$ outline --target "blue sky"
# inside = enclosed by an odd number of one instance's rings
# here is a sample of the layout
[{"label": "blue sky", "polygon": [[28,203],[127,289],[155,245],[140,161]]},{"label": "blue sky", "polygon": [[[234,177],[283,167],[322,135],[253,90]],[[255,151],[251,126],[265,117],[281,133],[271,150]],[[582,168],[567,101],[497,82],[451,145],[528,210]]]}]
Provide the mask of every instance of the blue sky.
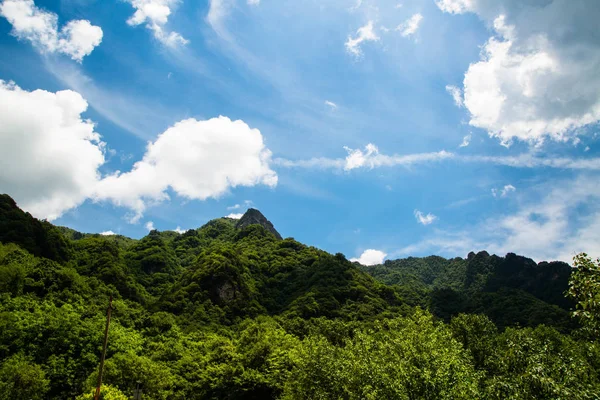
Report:
[{"label": "blue sky", "polygon": [[6,192],[33,215],[85,232],[113,232],[140,238],[152,227],[161,230],[196,228],[214,218],[243,212],[250,206],[260,209],[284,236],[370,264],[383,259],[434,254],[457,256],[484,249],[500,254],[512,251],[537,259],[569,259],[579,250],[600,256],[600,203],[598,143],[600,112],[600,38],[596,28],[600,7],[595,0],[393,0],[248,1],[244,0],[2,0],[0,6],[0,192]]}]

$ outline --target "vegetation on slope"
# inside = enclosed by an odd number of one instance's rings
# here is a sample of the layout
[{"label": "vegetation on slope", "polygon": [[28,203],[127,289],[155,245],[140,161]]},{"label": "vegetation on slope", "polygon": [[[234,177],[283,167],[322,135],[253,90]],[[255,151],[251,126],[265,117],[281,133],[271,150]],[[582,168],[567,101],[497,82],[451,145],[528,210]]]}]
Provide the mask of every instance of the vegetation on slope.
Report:
[{"label": "vegetation on slope", "polygon": [[[571,271],[558,263],[535,264],[516,256],[499,257],[482,254],[451,260],[434,257],[393,261],[365,272],[340,254],[332,255],[289,238],[281,240],[261,225],[251,224],[238,229],[232,219],[219,219],[183,234],[153,231],[141,240],[79,233],[42,222],[19,210],[8,196],[0,197],[0,334],[0,399],[90,399],[96,381],[108,296],[115,296],[104,377],[104,399],[129,399],[140,381],[144,399],[383,399],[533,399],[596,399],[600,390],[600,346],[597,340],[598,265],[582,255],[577,264],[586,266],[572,275],[569,300],[562,298]],[[562,320],[571,304],[577,304],[584,330]],[[520,320],[522,312],[534,316]]]}]

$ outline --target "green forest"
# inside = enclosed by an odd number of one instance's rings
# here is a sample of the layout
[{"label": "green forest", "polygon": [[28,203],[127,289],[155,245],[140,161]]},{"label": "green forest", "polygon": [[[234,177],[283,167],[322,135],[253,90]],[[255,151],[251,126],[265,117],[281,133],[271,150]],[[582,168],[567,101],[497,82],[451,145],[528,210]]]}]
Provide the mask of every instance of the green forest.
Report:
[{"label": "green forest", "polygon": [[503,257],[482,252],[451,260],[436,256],[393,260],[371,267],[350,262],[342,253],[332,254],[281,236],[257,210],[250,210],[240,221],[223,217],[184,233],[152,231],[140,241],[122,236],[81,233],[36,219],[20,209],[8,195],[0,195],[0,400],[92,399],[98,375],[109,296],[114,297],[101,398],[108,400],[131,399],[138,384],[144,400],[187,399],[600,399],[600,264],[583,253],[574,258],[573,267],[563,262],[539,262],[510,253]]}]

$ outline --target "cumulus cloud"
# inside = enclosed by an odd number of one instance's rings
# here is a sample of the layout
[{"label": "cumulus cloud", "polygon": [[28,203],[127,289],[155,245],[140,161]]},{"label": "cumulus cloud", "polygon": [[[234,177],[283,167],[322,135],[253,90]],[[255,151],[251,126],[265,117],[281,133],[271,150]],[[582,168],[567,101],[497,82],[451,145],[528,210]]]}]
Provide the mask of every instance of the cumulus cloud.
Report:
[{"label": "cumulus cloud", "polygon": [[61,53],[69,56],[74,60],[81,62],[85,56],[89,55],[102,41],[103,33],[101,28],[93,25],[87,20],[71,20],[58,31],[58,16],[54,13],[42,10],[36,6],[33,0],[4,0],[0,5],[0,14],[13,26],[12,34],[21,40],[29,40],[41,53]]},{"label": "cumulus cloud", "polygon": [[425,214],[418,210],[414,210],[414,214],[416,219],[420,224],[424,225],[428,225],[432,224],[436,219],[437,221],[437,216],[434,215],[430,213],[426,214]]},{"label": "cumulus cloud", "polygon": [[592,1],[553,0],[523,3],[518,0],[487,1],[483,0],[438,0],[437,5],[443,11],[456,14],[468,12],[475,13],[491,27],[495,34],[483,45],[481,60],[470,65],[464,76],[464,105],[471,115],[470,124],[486,130],[507,146],[515,139],[537,144],[548,138],[559,141],[567,141],[577,134],[579,128],[600,120],[600,51],[600,43],[597,39],[597,22],[600,18],[600,8]]},{"label": "cumulus cloud", "polygon": [[231,213],[226,216],[226,218],[239,219],[241,219],[244,214],[242,213]]},{"label": "cumulus cloud", "polygon": [[155,230],[154,223],[152,221],[148,221],[145,225],[145,228],[149,231]]},{"label": "cumulus cloud", "polygon": [[504,197],[508,196],[509,193],[517,191],[516,190],[516,189],[513,185],[509,184],[502,187],[504,188],[498,189],[494,189],[496,188],[491,189],[492,195],[495,197]]},{"label": "cumulus cloud", "polygon": [[135,213],[131,218],[135,223],[142,215],[148,202],[158,202],[168,199],[167,189],[170,188],[180,196],[190,199],[204,200],[208,198],[217,198],[233,187],[263,184],[272,187],[277,186],[277,175],[269,166],[271,152],[265,147],[262,136],[259,130],[251,128],[241,120],[234,121],[222,116],[204,121],[189,119],[178,122],[160,135],[155,141],[148,144],[143,160],[136,162],[131,171],[124,173],[118,172],[99,181],[96,195],[98,199],[110,200],[116,204],[131,208]]},{"label": "cumulus cloud", "polygon": [[137,10],[126,22],[131,26],[137,26],[145,23],[145,26],[152,31],[155,38],[165,45],[172,47],[189,43],[181,34],[173,31],[169,32],[164,29],[166,25],[174,7],[181,1],[179,0],[126,0]]},{"label": "cumulus cloud", "polygon": [[247,4],[250,5],[256,6],[260,4],[260,0],[247,0]]},{"label": "cumulus cloud", "polygon": [[475,7],[475,3],[479,0],[436,0],[436,5],[443,11],[449,13],[458,14],[470,11],[474,11]]},{"label": "cumulus cloud", "polygon": [[37,90],[30,92],[23,90],[13,83],[8,83],[0,80],[0,176],[0,188],[14,198],[21,207],[36,216],[53,220],[61,216],[65,211],[78,206],[87,198],[92,195],[99,177],[98,168],[105,162],[104,151],[105,146],[91,121],[82,118],[80,114],[86,111],[88,104],[78,93],[69,90],[53,93],[41,90]]},{"label": "cumulus cloud", "polygon": [[357,258],[350,259],[350,261],[359,263],[363,265],[370,266],[380,264],[382,264],[384,260],[387,255],[386,253],[379,250],[371,249],[367,249]]},{"label": "cumulus cloud", "polygon": [[269,168],[271,153],[266,147],[260,131],[251,128],[242,121],[232,121],[225,116],[204,121],[192,119],[180,121],[165,131],[153,142],[148,143],[146,154],[129,172],[118,172],[102,177],[98,169],[104,164],[106,145],[94,128],[94,124],[80,115],[87,110],[87,102],[77,93],[70,90],[53,93],[41,90],[28,92],[11,83],[0,82],[0,188],[15,198],[21,207],[37,217],[54,220],[70,209],[77,207],[87,199],[98,201],[104,200],[132,209],[131,222],[138,222],[148,205],[168,199],[167,189],[184,198],[201,200],[219,197],[236,186],[252,186],[262,184],[272,187],[277,184],[277,174]]},{"label": "cumulus cloud", "polygon": [[110,230],[109,231],[105,231],[100,233],[100,235],[105,236],[110,236],[115,235],[117,234]]},{"label": "cumulus cloud", "polygon": [[366,41],[377,41],[381,38],[374,32],[373,21],[369,21],[365,26],[359,28],[356,33],[356,37],[349,36],[345,44],[347,51],[357,57],[362,55],[361,44]]},{"label": "cumulus cloud", "polygon": [[186,232],[186,230],[185,229],[181,229],[181,228],[182,227],[178,226],[173,230],[176,232],[180,234],[182,234]]},{"label": "cumulus cloud", "polygon": [[418,13],[411,16],[408,20],[401,24],[397,26],[396,31],[400,32],[401,36],[406,37],[413,35],[416,33],[424,17],[419,13]]},{"label": "cumulus cloud", "polygon": [[459,148],[461,148],[469,146],[472,137],[469,133],[469,135],[464,136],[462,142],[459,146]]},{"label": "cumulus cloud", "polygon": [[459,107],[464,107],[462,95],[462,90],[459,88],[455,86],[451,85],[447,85],[445,88],[448,93],[451,94],[455,104]]}]

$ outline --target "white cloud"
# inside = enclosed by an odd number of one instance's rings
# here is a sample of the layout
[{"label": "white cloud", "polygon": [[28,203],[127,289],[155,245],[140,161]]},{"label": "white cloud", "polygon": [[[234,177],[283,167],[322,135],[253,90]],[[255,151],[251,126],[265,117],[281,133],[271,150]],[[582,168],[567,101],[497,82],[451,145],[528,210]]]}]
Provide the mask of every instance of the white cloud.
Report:
[{"label": "white cloud", "polygon": [[223,38],[228,39],[230,35],[222,23],[229,13],[230,9],[233,5],[233,0],[209,0],[209,9],[206,18],[206,20],[208,23],[217,34]]},{"label": "white cloud", "polygon": [[239,219],[241,219],[244,214],[242,213],[232,213],[228,215],[227,214],[226,218]]},{"label": "white cloud", "polygon": [[81,62],[85,56],[89,55],[102,41],[103,33],[101,28],[93,25],[87,20],[71,20],[58,31],[58,16],[54,13],[42,10],[36,6],[33,0],[4,0],[0,5],[0,14],[9,21],[13,28],[12,34],[22,40],[29,40],[41,53],[60,53],[68,55],[74,60]]},{"label": "white cloud", "polygon": [[396,30],[400,32],[401,36],[406,37],[410,36],[416,33],[419,27],[422,20],[423,20],[423,16],[419,13],[412,16],[405,22],[397,26]]},{"label": "white cloud", "polygon": [[146,153],[141,161],[136,162],[131,171],[106,177],[98,184],[96,198],[110,200],[116,204],[131,208],[136,214],[131,218],[134,222],[142,216],[148,202],[158,202],[168,199],[167,189],[170,188],[179,195],[186,198],[204,200],[208,198],[217,198],[225,193],[231,188],[239,186],[251,186],[262,184],[273,187],[277,185],[277,174],[269,168],[271,153],[265,146],[259,130],[251,128],[241,120],[233,121],[226,117],[221,116],[205,121],[190,119],[180,121],[160,135],[155,141],[148,144]]},{"label": "white cloud", "polygon": [[186,232],[186,230],[185,229],[181,229],[181,228],[182,227],[178,226],[173,230],[176,232],[180,234],[182,234]]},{"label": "white cloud", "polygon": [[452,13],[474,12],[492,28],[496,34],[483,45],[481,60],[470,65],[464,76],[464,104],[471,116],[470,124],[486,130],[507,146],[515,139],[537,144],[548,138],[559,141],[567,141],[577,134],[579,128],[600,120],[600,51],[600,42],[596,40],[597,22],[600,17],[600,10],[593,1],[576,6],[570,0],[551,0],[524,4],[517,0],[488,1],[480,0],[442,0],[437,2],[439,9]]},{"label": "white cloud", "polygon": [[356,38],[352,38],[351,36],[348,36],[348,39],[345,44],[347,51],[357,57],[363,54],[360,46],[363,42],[368,41],[378,41],[379,39],[373,28],[373,21],[369,21],[366,25],[358,29],[356,34]]},{"label": "white cloud", "polygon": [[479,0],[436,0],[436,4],[442,11],[455,14],[458,14],[470,11],[474,11],[474,4]]},{"label": "white cloud", "polygon": [[137,10],[126,22],[131,26],[137,26],[145,23],[147,28],[153,32],[155,38],[165,45],[172,47],[189,43],[190,42],[178,33],[173,31],[169,32],[165,31],[165,27],[174,7],[181,1],[179,0],[126,0]]},{"label": "white cloud", "polygon": [[329,106],[332,110],[334,110],[338,108],[337,104],[328,100],[326,100],[325,103],[325,105]]},{"label": "white cloud", "polygon": [[465,136],[464,135],[462,143],[459,146],[459,148],[461,148],[469,146],[472,137],[470,134]]},{"label": "white cloud", "polygon": [[106,236],[110,236],[115,235],[117,234],[110,230],[109,231],[105,231],[100,233],[100,235]]},{"label": "white cloud", "polygon": [[227,210],[236,210],[241,208],[244,206],[249,207],[254,203],[250,200],[244,200],[243,205],[241,204],[236,204],[232,206],[227,207]]},{"label": "white cloud", "polygon": [[149,231],[155,230],[155,229],[154,225],[152,221],[148,221],[145,225],[145,228]]},{"label": "white cloud", "polygon": [[406,166],[429,161],[434,161],[446,158],[452,156],[452,154],[444,151],[429,153],[420,153],[408,155],[399,155],[387,156],[379,153],[378,147],[370,143],[365,148],[365,150],[345,148],[348,153],[344,163],[344,169],[348,171],[358,168],[363,167],[372,169],[377,167],[388,166],[394,166],[401,165]]},{"label": "white cloud", "polygon": [[431,236],[398,251],[393,255],[420,254],[442,254],[450,256],[465,255],[470,251],[484,250],[501,255],[512,252],[533,258],[538,261],[547,260],[561,260],[570,263],[574,254],[584,251],[594,257],[600,256],[600,188],[596,184],[598,176],[582,175],[574,180],[551,182],[532,188],[527,195],[529,199],[523,202],[516,212],[493,217],[487,217],[478,223],[451,232],[443,231],[435,231]]},{"label": "white cloud", "polygon": [[3,166],[0,170],[0,187],[17,201],[21,207],[37,217],[54,220],[70,209],[77,207],[87,199],[97,201],[108,200],[117,205],[130,208],[134,213],[130,220],[137,223],[149,204],[168,199],[167,189],[185,198],[201,200],[218,197],[234,187],[263,184],[272,187],[277,185],[277,174],[269,168],[271,153],[265,146],[260,131],[251,128],[242,121],[232,121],[225,116],[204,121],[192,119],[180,121],[165,131],[153,142],[148,143],[147,150],[142,160],[135,163],[131,171],[102,177],[98,170],[105,162],[106,145],[95,131],[93,122],[82,118],[81,114],[87,110],[87,103],[78,93],[69,90],[53,93],[41,90],[28,92],[11,83],[0,81],[0,158]]},{"label": "white cloud", "polygon": [[459,88],[455,86],[451,85],[447,85],[445,88],[448,93],[453,97],[454,102],[458,107],[462,107],[464,106],[462,94],[462,90]]},{"label": "white cloud", "polygon": [[584,150],[586,152],[588,152],[590,149],[589,145],[588,147],[587,145]]},{"label": "white cloud", "polygon": [[260,4],[260,0],[247,0],[247,4],[249,5],[256,6]]},{"label": "white cloud", "polygon": [[353,12],[359,9],[361,6],[363,2],[363,0],[356,0],[355,4],[351,7],[349,9],[350,12]]},{"label": "white cloud", "polygon": [[414,213],[415,217],[420,224],[425,225],[429,225],[433,223],[433,222],[437,220],[437,216],[433,215],[434,214],[429,213],[425,215],[425,214],[418,210],[414,210]]},{"label": "white cloud", "polygon": [[346,162],[344,168],[346,170],[351,170],[356,168],[363,167],[368,161],[372,159],[379,154],[378,148],[374,144],[369,143],[366,147],[364,152],[359,149],[352,149],[345,147],[348,152],[348,156],[346,158]]},{"label": "white cloud", "polygon": [[77,93],[69,90],[53,93],[41,90],[29,92],[21,89],[13,83],[7,83],[0,80],[0,164],[0,187],[17,201],[20,207],[38,217],[53,220],[61,216],[65,211],[78,206],[93,193],[96,183],[99,178],[98,168],[105,162],[104,153],[105,146],[96,132],[92,122],[81,117],[87,108],[87,102]]},{"label": "white cloud", "polygon": [[324,157],[301,160],[291,160],[280,158],[273,160],[273,164],[286,168],[315,168],[320,169],[351,170],[359,168],[374,168],[400,166],[408,166],[445,161],[451,161],[467,163],[483,163],[506,166],[517,168],[551,168],[595,171],[600,170],[600,158],[574,158],[554,156],[543,158],[531,153],[524,153],[514,156],[461,155],[442,150],[438,152],[408,154],[402,155],[395,154],[390,156],[379,153],[378,147],[369,143],[364,150],[343,147],[349,153],[345,159],[339,158],[328,158]]},{"label": "white cloud", "polygon": [[506,197],[509,193],[517,191],[516,190],[516,189],[513,185],[509,184],[502,187],[504,188],[498,189],[494,189],[496,188],[491,189],[492,194],[494,197],[498,197],[498,196],[502,197]]},{"label": "white cloud", "polygon": [[[545,194],[541,200],[535,199],[525,204],[514,214],[497,218],[495,223],[500,229],[499,236],[490,247],[493,251],[511,251],[530,256],[538,260],[558,259],[569,262],[575,253],[585,251],[594,256],[600,255],[600,210],[598,206],[600,197],[600,191],[594,183],[597,178],[582,176],[572,182],[561,182],[539,188],[540,192]],[[581,215],[577,216],[577,208],[583,205],[590,207],[585,216]]]},{"label": "white cloud", "polygon": [[350,259],[351,262],[357,262],[363,265],[370,266],[379,264],[383,263],[384,260],[387,254],[379,250],[367,249],[357,258]]}]

